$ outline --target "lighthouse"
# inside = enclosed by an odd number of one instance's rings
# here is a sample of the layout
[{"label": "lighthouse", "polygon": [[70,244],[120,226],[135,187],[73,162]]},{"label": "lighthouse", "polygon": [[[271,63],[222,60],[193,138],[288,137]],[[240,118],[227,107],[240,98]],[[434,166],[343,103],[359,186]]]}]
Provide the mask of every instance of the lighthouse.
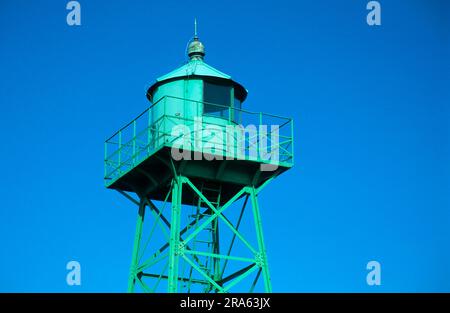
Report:
[{"label": "lighthouse", "polygon": [[[105,141],[104,174],[105,186],[122,194],[138,212],[128,282],[128,292],[233,292],[272,291],[268,252],[265,245],[262,218],[265,210],[279,210],[279,208],[260,206],[258,196],[276,178],[293,166],[293,119],[257,111],[258,104],[247,105],[248,90],[230,76],[206,63],[206,48],[199,38],[195,27],[194,37],[188,45],[187,54],[188,61],[180,67],[160,77],[148,88],[146,96],[150,104],[144,111]],[[271,227],[269,221],[263,226]]]}]

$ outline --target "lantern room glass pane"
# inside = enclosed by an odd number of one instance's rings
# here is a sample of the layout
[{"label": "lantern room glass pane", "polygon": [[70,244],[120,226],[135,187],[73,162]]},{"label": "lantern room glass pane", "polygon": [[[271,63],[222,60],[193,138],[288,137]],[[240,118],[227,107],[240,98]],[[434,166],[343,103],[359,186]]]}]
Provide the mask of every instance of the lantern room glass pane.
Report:
[{"label": "lantern room glass pane", "polygon": [[241,124],[242,122],[242,113],[241,108],[242,110],[242,104],[240,100],[235,97],[234,99],[233,114],[233,121],[238,124]]},{"label": "lantern room glass pane", "polygon": [[231,104],[231,87],[217,84],[209,82],[204,82],[204,89],[203,93],[204,109],[203,113],[209,115],[217,116],[219,117],[228,118],[228,108]]}]

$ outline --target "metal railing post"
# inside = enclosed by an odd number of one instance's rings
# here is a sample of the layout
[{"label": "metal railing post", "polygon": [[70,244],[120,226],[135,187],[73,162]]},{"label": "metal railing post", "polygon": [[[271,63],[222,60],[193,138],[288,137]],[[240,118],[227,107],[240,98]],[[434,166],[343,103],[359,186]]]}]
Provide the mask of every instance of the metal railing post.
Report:
[{"label": "metal railing post", "polygon": [[135,164],[136,152],[136,120],[134,120],[133,123],[133,139],[132,158],[132,162],[133,166]]},{"label": "metal railing post", "polygon": [[294,163],[294,122],[292,118],[291,120],[291,161],[293,165]]},{"label": "metal railing post", "polygon": [[[259,125],[257,129],[257,158],[259,159],[261,157],[260,152],[261,152],[260,149],[260,132],[262,124],[262,112],[259,112]],[[268,143],[268,137],[266,140],[266,143]],[[266,148],[267,150],[267,147]]]},{"label": "metal railing post", "polygon": [[105,140],[104,147],[104,178],[106,178],[107,172],[107,158],[108,154],[107,152],[108,148],[108,144]]},{"label": "metal railing post", "polygon": [[147,155],[151,154],[150,153],[151,134],[151,109],[148,110],[147,133]]},{"label": "metal railing post", "polygon": [[[164,145],[166,141],[165,135],[166,129],[166,118],[167,120],[166,113],[167,99],[166,95],[164,98],[164,102],[163,119],[162,123],[163,127],[163,132],[162,139]],[[158,135],[159,138],[159,133]],[[157,131],[159,132],[159,130]]]},{"label": "metal railing post", "polygon": [[119,134],[119,145],[118,158],[118,162],[119,172],[120,170],[121,165],[121,161],[122,145],[122,132],[120,129]]}]

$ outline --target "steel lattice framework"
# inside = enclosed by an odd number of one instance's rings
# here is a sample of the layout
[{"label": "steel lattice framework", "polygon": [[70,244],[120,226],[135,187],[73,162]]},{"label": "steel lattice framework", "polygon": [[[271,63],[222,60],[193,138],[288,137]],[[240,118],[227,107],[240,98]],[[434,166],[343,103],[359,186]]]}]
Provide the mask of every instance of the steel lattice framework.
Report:
[{"label": "steel lattice framework", "polygon": [[[252,276],[247,291],[252,292],[257,284],[259,279],[263,280],[264,291],[271,292],[271,284],[257,195],[269,181],[257,188],[250,186],[244,186],[225,203],[221,204],[220,198],[221,192],[220,186],[216,189],[195,186],[189,178],[177,174],[171,181],[171,187],[160,207],[147,197],[140,197],[138,201],[123,191],[118,191],[138,206],[138,214],[128,286],[128,291],[133,292],[137,284],[144,292],[155,292],[167,288],[167,292],[191,292],[194,285],[201,286],[203,292],[229,292],[236,285]],[[154,218],[151,232],[147,242],[151,239],[158,223],[162,232],[166,231],[167,240],[146,259],[141,260],[147,245],[143,243],[143,229],[146,211],[150,211]],[[195,207],[196,213],[190,223],[182,226],[182,213],[183,207],[181,201],[184,189],[195,193],[198,203]],[[243,222],[243,214],[250,201],[252,209],[253,220],[257,242],[256,246],[251,244],[239,229]],[[240,198],[244,199],[239,216],[234,225],[226,216],[227,209],[231,208]],[[253,257],[231,255],[236,240],[240,240],[249,251]],[[232,235],[226,248],[222,251],[219,226],[219,220],[221,225],[231,231]],[[196,239],[202,231],[210,234],[210,240],[204,249],[195,248]],[[224,273],[231,262],[246,263],[247,265],[226,275]],[[171,207],[170,218],[166,217],[162,212],[169,202]],[[183,276],[180,271],[180,259],[189,267],[183,271],[188,276]],[[159,272],[152,271],[155,264],[165,264],[159,267]],[[152,278],[152,286],[148,285],[146,278]]]},{"label": "steel lattice framework", "polygon": [[[138,206],[138,215],[128,287],[128,291],[161,292],[219,292],[238,291],[245,292],[257,290],[272,291],[263,236],[258,198],[259,192],[276,177],[293,166],[293,120],[268,114],[228,108],[227,125],[235,123],[231,117],[238,116],[247,124],[256,116],[257,125],[279,125],[279,141],[273,141],[272,134],[245,136],[235,142],[232,150],[243,146],[244,153],[240,158],[229,160],[219,153],[220,160],[190,159],[173,160],[171,153],[175,139],[169,130],[172,125],[186,125],[193,132],[190,137],[194,138],[212,124],[224,130],[224,125],[217,124],[217,119],[210,120],[207,114],[203,114],[203,122],[199,130],[192,126],[194,121],[185,117],[167,114],[155,119],[155,113],[170,106],[199,107],[207,106],[203,102],[166,96],[146,110],[105,142],[105,186],[119,192]],[[272,171],[262,171],[262,165],[267,164],[260,150],[259,142],[266,140],[269,150],[280,149],[280,159]],[[146,211],[150,212],[153,220],[148,238],[144,235],[144,219]],[[242,226],[253,226],[253,234],[246,234]],[[251,206],[251,216],[244,215],[247,206]],[[255,146],[256,158],[252,157],[251,148]],[[191,153],[203,153],[194,149]],[[226,151],[225,145],[219,151]],[[252,138],[257,138],[257,142],[252,142]],[[249,288],[243,289],[244,284]]]}]

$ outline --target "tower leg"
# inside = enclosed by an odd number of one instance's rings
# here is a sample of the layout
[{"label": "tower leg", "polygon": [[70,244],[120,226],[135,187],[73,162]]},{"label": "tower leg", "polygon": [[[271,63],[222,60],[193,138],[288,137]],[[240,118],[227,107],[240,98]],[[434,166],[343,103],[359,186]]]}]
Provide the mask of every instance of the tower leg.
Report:
[{"label": "tower leg", "polygon": [[259,252],[259,257],[260,267],[261,267],[264,280],[264,286],[266,292],[272,292],[271,282],[269,269],[267,260],[267,256],[264,241],[262,226],[261,219],[256,190],[252,187],[250,189],[250,193],[253,211],[255,225],[258,244]]},{"label": "tower leg", "polygon": [[171,218],[169,257],[168,280],[168,293],[174,293],[178,292],[178,274],[179,262],[180,240],[180,228],[181,210],[182,188],[183,182],[180,176],[178,176],[173,179],[172,189]]},{"label": "tower leg", "polygon": [[145,203],[143,198],[141,198],[139,205],[137,222],[136,224],[136,228],[133,248],[132,257],[132,263],[130,269],[128,284],[128,292],[133,292],[135,284],[137,278],[138,256],[140,243],[142,235],[142,231],[145,213]]}]

